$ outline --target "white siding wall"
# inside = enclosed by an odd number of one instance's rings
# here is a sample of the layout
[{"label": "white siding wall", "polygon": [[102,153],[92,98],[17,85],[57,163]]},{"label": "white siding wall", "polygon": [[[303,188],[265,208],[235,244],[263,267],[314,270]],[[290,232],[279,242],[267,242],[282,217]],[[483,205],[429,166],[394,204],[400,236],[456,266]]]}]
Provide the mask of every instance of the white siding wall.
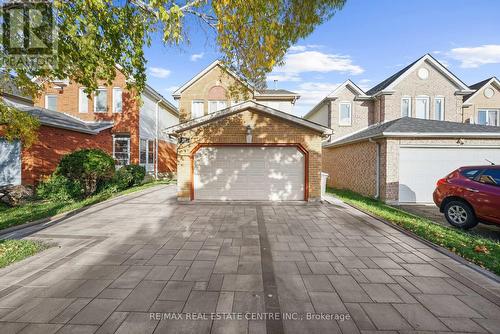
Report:
[{"label": "white siding wall", "polygon": [[[140,111],[140,138],[147,139],[155,139],[155,131],[156,103],[157,101],[145,94],[142,94],[142,105]],[[168,127],[175,125],[179,123],[179,119],[160,105],[159,112],[159,139],[169,140],[167,135],[163,134],[162,130]]]},{"label": "white siding wall", "polygon": [[293,105],[290,101],[286,101],[266,100],[257,100],[256,102],[258,103],[269,107],[275,109],[285,112],[290,113],[292,113],[293,109]]}]

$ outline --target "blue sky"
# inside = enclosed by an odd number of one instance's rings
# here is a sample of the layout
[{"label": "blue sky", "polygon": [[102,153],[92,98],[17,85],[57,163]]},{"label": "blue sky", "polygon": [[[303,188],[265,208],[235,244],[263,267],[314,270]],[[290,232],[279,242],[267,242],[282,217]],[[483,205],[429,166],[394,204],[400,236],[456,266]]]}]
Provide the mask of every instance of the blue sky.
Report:
[{"label": "blue sky", "polygon": [[[302,94],[293,113],[303,115],[339,84],[349,78],[364,89],[368,89],[424,54],[429,52],[440,61],[468,85],[492,76],[500,77],[500,1],[494,0],[420,0],[416,1],[400,0],[347,0],[345,7],[330,20],[317,28],[311,35],[297,43],[287,54],[284,67],[275,69],[269,76],[269,88],[274,88],[273,79],[278,79],[277,88],[288,89]],[[213,34],[204,32],[202,26],[189,24],[188,33],[190,42],[179,47],[166,47],[156,40],[146,52],[148,63],[148,83],[166,97],[173,101],[171,93],[216,59],[218,54]]]}]

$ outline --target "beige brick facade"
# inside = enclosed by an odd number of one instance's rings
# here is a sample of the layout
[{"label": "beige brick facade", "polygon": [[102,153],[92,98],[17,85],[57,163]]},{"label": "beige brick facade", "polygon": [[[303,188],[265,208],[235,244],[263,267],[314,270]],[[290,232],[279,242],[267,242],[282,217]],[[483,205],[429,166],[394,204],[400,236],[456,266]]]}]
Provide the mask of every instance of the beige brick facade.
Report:
[{"label": "beige brick facade", "polygon": [[329,174],[327,186],[342,189],[350,189],[366,196],[374,197],[376,193],[376,144],[367,141],[338,147],[324,148],[322,154],[322,159],[323,171]]},{"label": "beige brick facade", "polygon": [[246,126],[250,125],[253,130],[253,144],[300,144],[308,153],[308,164],[307,168],[308,180],[308,194],[309,200],[316,200],[320,198],[321,149],[322,137],[320,133],[297,124],[251,109],[247,109],[186,131],[182,132],[182,137],[189,138],[189,143],[179,144],[178,149],[178,200],[190,200],[192,179],[191,170],[191,153],[198,144],[216,143],[221,144],[246,144]]},{"label": "beige brick facade", "polygon": [[[464,106],[464,122],[471,123],[478,123],[478,111],[481,109],[496,109],[500,111],[500,90],[496,85],[488,84],[479,89],[477,93],[472,96],[467,102],[472,105]],[[488,99],[484,94],[485,88],[490,88],[494,90],[494,95]]]},{"label": "beige brick facade", "polygon": [[[373,105],[373,101],[366,101],[354,100],[358,96],[346,85],[338,94],[337,98],[330,102],[331,106],[330,126],[334,131],[333,139],[338,138],[367,127],[369,124],[370,114],[372,113]],[[340,125],[339,119],[340,113],[340,104],[347,102],[351,104],[352,121],[350,125]]]}]

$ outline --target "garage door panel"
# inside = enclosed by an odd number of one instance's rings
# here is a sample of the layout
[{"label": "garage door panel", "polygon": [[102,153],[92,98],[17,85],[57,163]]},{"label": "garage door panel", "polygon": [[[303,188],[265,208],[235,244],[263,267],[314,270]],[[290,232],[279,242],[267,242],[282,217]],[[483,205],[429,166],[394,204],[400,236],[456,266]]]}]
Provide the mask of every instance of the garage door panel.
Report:
[{"label": "garage door panel", "polygon": [[488,165],[488,160],[500,164],[500,148],[462,147],[458,148],[442,147],[400,147],[399,154],[399,202],[413,203],[412,202],[432,203],[432,196],[437,180],[447,175],[454,170],[460,167],[470,165]]},{"label": "garage door panel", "polygon": [[195,154],[194,165],[194,181],[195,199],[202,200],[304,200],[304,166],[305,162],[304,155],[294,147],[269,147],[203,147]]}]

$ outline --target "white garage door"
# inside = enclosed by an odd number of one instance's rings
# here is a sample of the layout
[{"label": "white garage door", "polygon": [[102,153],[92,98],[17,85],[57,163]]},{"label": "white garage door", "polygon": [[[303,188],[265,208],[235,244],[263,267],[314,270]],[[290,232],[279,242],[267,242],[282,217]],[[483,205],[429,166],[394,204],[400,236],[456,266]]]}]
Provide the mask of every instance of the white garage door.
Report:
[{"label": "white garage door", "polygon": [[500,148],[490,148],[468,147],[453,148],[425,147],[400,147],[399,168],[399,202],[433,202],[432,196],[437,180],[445,176],[459,167],[471,165],[488,165],[487,159],[497,164],[500,164]]},{"label": "white garage door", "polygon": [[303,154],[294,147],[231,147],[203,147],[194,156],[194,199],[199,200],[256,200],[271,201],[294,200],[304,200],[304,169],[305,159]]},{"label": "white garage door", "polygon": [[20,143],[17,141],[13,142],[9,142],[3,139],[0,139],[0,186],[11,184],[17,185],[21,184],[21,162]]}]

